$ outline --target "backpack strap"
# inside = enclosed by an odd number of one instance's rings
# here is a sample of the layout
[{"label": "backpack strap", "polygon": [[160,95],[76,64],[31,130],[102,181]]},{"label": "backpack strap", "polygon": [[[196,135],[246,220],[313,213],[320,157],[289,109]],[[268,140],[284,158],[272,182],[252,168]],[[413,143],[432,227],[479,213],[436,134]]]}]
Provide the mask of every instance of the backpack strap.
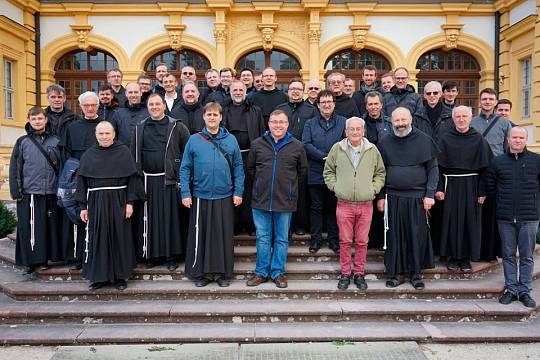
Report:
[{"label": "backpack strap", "polygon": [[37,148],[46,159],[51,167],[52,167],[56,174],[58,174],[59,170],[57,166],[52,160],[49,155],[45,150],[42,145],[38,143],[36,139],[34,139],[30,134],[27,138],[32,141]]},{"label": "backpack strap", "polygon": [[207,137],[201,131],[197,134],[203,139],[209,142],[220,152],[227,162],[230,168],[230,172],[232,177],[233,183],[234,185],[234,178],[233,165],[228,153],[215,141],[215,139]]},{"label": "backpack strap", "polygon": [[484,131],[481,136],[485,138],[490,131],[492,129],[499,119],[499,116],[496,116]]}]

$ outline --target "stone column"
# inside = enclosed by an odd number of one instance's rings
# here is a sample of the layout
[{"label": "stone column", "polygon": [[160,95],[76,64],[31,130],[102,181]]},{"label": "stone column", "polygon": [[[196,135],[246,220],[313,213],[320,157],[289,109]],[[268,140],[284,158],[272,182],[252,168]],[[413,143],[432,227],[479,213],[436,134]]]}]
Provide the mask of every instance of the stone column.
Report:
[{"label": "stone column", "polygon": [[319,10],[312,10],[310,13],[310,20],[308,25],[309,53],[309,72],[305,75],[308,75],[308,79],[303,80],[319,79],[319,52],[320,46],[321,28],[321,24],[319,20]]}]

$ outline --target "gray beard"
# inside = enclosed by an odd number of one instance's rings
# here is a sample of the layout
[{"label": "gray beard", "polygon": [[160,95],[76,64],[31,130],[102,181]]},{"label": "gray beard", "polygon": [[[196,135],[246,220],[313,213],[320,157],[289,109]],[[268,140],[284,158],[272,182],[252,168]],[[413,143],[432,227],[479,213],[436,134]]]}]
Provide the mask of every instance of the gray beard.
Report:
[{"label": "gray beard", "polygon": [[401,138],[406,136],[409,135],[412,130],[412,125],[408,125],[408,127],[404,130],[398,130],[395,128],[394,127],[392,128],[394,133],[396,136]]}]

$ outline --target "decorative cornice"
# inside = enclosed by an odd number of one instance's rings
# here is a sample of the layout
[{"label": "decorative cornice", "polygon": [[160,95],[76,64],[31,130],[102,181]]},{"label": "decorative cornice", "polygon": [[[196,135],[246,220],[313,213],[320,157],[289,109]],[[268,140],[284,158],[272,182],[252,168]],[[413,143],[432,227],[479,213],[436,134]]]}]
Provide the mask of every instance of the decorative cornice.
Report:
[{"label": "decorative cornice", "polygon": [[78,38],[78,47],[83,50],[87,51],[91,50],[91,47],[88,41],[88,36],[90,32],[93,28],[93,26],[91,25],[85,24],[87,25],[79,24],[72,24],[70,26],[75,33],[77,34]]},{"label": "decorative cornice", "polygon": [[180,51],[182,48],[182,34],[185,29],[186,26],[182,24],[165,24],[164,26],[168,33],[169,39],[169,47],[176,51]]},{"label": "decorative cornice", "polygon": [[440,26],[444,30],[446,39],[444,48],[445,50],[449,50],[456,49],[458,46],[458,42],[461,30],[462,29],[464,25],[462,24],[445,24]]},{"label": "decorative cornice", "polygon": [[366,37],[368,32],[371,27],[371,25],[350,25],[349,28],[352,32],[353,40],[353,44],[352,46],[353,50],[358,51],[362,50],[365,46],[366,42]]},{"label": "decorative cornice", "polygon": [[265,23],[261,23],[257,25],[258,29],[261,31],[262,37],[262,46],[265,51],[271,51],[273,48],[274,35],[275,31],[278,27],[278,24],[272,23],[273,24]]}]

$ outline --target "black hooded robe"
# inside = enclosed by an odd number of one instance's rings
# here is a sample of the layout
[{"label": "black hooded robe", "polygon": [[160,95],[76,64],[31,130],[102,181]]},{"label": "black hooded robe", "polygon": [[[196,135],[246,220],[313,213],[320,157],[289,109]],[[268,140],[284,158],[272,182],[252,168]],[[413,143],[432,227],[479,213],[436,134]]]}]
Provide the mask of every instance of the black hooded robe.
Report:
[{"label": "black hooded robe", "polygon": [[132,236],[130,220],[125,218],[126,205],[144,197],[143,189],[140,180],[136,175],[136,169],[134,161],[127,146],[116,143],[106,148],[96,145],[92,147],[82,156],[78,173],[77,201],[88,210],[88,221],[86,228],[86,240],[84,245],[85,249],[83,259],[83,276],[92,283],[99,282],[112,281],[122,279],[127,280],[136,266],[136,256]]}]

